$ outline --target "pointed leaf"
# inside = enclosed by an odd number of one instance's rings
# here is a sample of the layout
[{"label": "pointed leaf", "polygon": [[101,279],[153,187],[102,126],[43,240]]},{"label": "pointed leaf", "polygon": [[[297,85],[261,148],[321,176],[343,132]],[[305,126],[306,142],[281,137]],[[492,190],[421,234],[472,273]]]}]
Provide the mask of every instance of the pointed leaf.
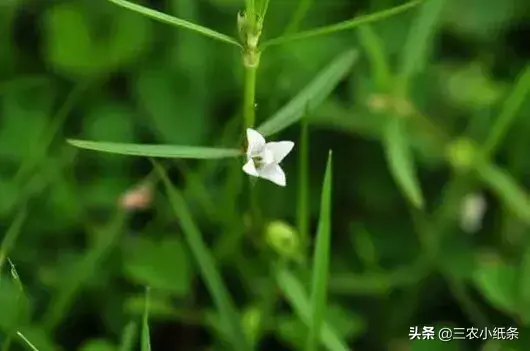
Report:
[{"label": "pointed leaf", "polygon": [[405,133],[403,122],[400,117],[392,116],[386,127],[385,134],[385,149],[390,169],[395,180],[409,201],[416,207],[421,209],[424,204],[422,193],[415,171],[415,166],[412,152]]},{"label": "pointed leaf", "polygon": [[478,167],[478,172],[479,176],[486,184],[503,202],[511,211],[523,221],[530,224],[530,203],[525,190],[518,185],[511,175],[495,165],[491,164],[481,163]]},{"label": "pointed leaf", "polygon": [[149,288],[146,288],[145,295],[145,302],[143,316],[142,321],[141,344],[141,351],[151,351],[150,337],[149,322],[149,312],[150,306],[149,308],[150,293]]},{"label": "pointed leaf", "polygon": [[316,351],[320,343],[319,337],[326,313],[329,266],[330,254],[331,228],[331,199],[332,177],[332,154],[330,150],[329,154],[322,188],[321,203],[320,213],[316,241],[316,247],[313,260],[312,295],[311,298],[311,314],[310,327],[306,343],[306,351]]},{"label": "pointed leaf", "polygon": [[17,334],[20,337],[30,350],[35,351],[39,351],[39,350],[25,335],[18,331]]},{"label": "pointed leaf", "polygon": [[282,130],[295,123],[305,115],[312,112],[317,107],[327,98],[352,67],[358,56],[357,50],[350,50],[335,58],[332,62],[317,75],[315,79],[308,84],[304,89],[287,104],[259,127],[258,131],[265,136],[269,136]]},{"label": "pointed leaf", "polygon": [[435,32],[446,0],[430,0],[424,2],[420,8],[416,17],[413,25],[410,29],[408,37],[403,49],[401,61],[401,69],[399,73],[399,87],[405,91],[408,87],[409,82],[414,73],[422,69],[427,59],[430,47],[433,42],[432,38]]},{"label": "pointed leaf", "polygon": [[177,158],[200,159],[213,159],[235,157],[242,154],[241,150],[219,148],[203,147],[168,145],[140,144],[136,144],[90,141],[68,139],[68,143],[79,148],[84,149],[109,153],[125,155],[148,157]]},{"label": "pointed leaf", "polygon": [[392,76],[390,67],[383,43],[382,42],[375,31],[368,25],[359,26],[358,32],[358,36],[363,47],[369,59],[373,77],[375,81],[377,89],[381,91],[388,89],[391,82],[391,76]]},{"label": "pointed leaf", "polygon": [[109,0],[117,5],[151,18],[155,20],[169,24],[177,27],[181,27],[201,34],[223,42],[229,43],[237,46],[241,46],[237,40],[231,37],[202,26],[180,19],[152,9],[123,0]]}]

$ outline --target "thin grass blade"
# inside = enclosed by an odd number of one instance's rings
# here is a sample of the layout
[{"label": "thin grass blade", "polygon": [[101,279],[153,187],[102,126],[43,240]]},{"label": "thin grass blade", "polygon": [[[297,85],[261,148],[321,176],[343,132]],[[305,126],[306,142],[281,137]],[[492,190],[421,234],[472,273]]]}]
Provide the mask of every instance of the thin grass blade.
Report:
[{"label": "thin grass blade", "polygon": [[241,156],[242,151],[235,149],[201,147],[170,145],[136,144],[89,141],[68,139],[68,143],[76,147],[83,149],[123,155],[147,157],[172,158],[199,159],[215,159],[233,157]]},{"label": "thin grass blade", "polygon": [[305,31],[291,35],[283,36],[266,41],[261,45],[261,49],[263,50],[272,46],[288,43],[299,40],[329,34],[354,28],[360,25],[377,21],[396,15],[420,4],[424,0],[414,0],[405,4],[371,14],[357,17],[349,20],[332,25]]},{"label": "thin grass blade", "polygon": [[[308,296],[304,290],[303,286],[299,280],[287,270],[281,268],[276,275],[276,279],[278,286],[300,320],[309,327],[311,321],[311,307]],[[350,349],[345,341],[341,339],[338,333],[327,323],[323,323],[319,337],[326,349],[332,351],[349,351]]]},{"label": "thin grass blade", "polygon": [[429,52],[429,46],[432,42],[432,38],[436,32],[443,8],[446,0],[428,0],[423,3],[416,18],[414,23],[410,29],[408,37],[403,49],[401,60],[401,65],[399,73],[398,88],[402,94],[406,94],[410,80],[414,73],[422,69],[427,59]]},{"label": "thin grass blade", "polygon": [[202,276],[223,321],[223,323],[226,327],[233,349],[237,351],[249,351],[249,344],[242,330],[240,318],[231,299],[228,291],[222,280],[221,276],[217,268],[213,257],[202,238],[202,236],[190,213],[185,201],[180,191],[175,188],[172,184],[163,168],[158,163],[153,162],[156,170],[165,186],[171,206],[179,222],[186,240],[192,253],[196,260]]},{"label": "thin grass blade", "polygon": [[316,239],[316,246],[313,261],[312,293],[311,300],[311,316],[308,337],[306,343],[306,351],[315,351],[319,348],[320,340],[321,328],[324,323],[325,315],[327,304],[327,296],[330,252],[331,230],[331,204],[332,182],[332,153],[330,150],[328,158],[322,189],[319,220]]},{"label": "thin grass blade", "polygon": [[150,288],[147,287],[145,290],[145,295],[144,308],[142,320],[141,344],[141,351],[151,351],[150,337],[149,318],[149,313],[150,309],[149,305],[150,299]]},{"label": "thin grass blade", "polygon": [[416,169],[412,151],[407,139],[403,122],[400,117],[392,116],[387,124],[385,132],[385,150],[390,170],[396,182],[403,193],[413,206],[421,210],[424,205],[424,201],[420,185],[416,175]]},{"label": "thin grass blade", "polygon": [[489,156],[496,151],[495,150],[513,122],[514,121],[518,111],[530,92],[530,65],[528,65],[520,75],[505,103],[498,118],[496,120],[487,139],[484,144],[483,151],[484,156]]},{"label": "thin grass blade", "polygon": [[120,345],[119,351],[131,351],[135,350],[135,340],[137,336],[137,330],[138,326],[136,322],[132,321],[130,321],[125,327],[123,330]]},{"label": "thin grass blade", "polygon": [[140,14],[158,21],[178,27],[184,28],[214,39],[240,47],[241,47],[240,43],[236,39],[224,34],[215,31],[206,27],[195,24],[182,19],[177,18],[155,10],[123,0],[107,0],[117,5]]},{"label": "thin grass blade", "polygon": [[480,178],[502,201],[515,215],[528,224],[530,224],[530,202],[526,191],[518,185],[516,181],[510,175],[502,169],[492,164],[483,163],[479,165],[477,170]]},{"label": "thin grass blade", "polygon": [[364,49],[368,57],[368,58],[377,89],[381,91],[387,91],[390,87],[392,75],[388,59],[381,41],[376,32],[368,25],[361,25],[357,31],[360,42]]},{"label": "thin grass blade", "polygon": [[286,105],[260,126],[258,127],[258,131],[265,136],[276,133],[286,128],[300,120],[305,114],[313,112],[331,93],[351,69],[357,58],[359,53],[355,50],[350,50],[337,57],[326,67],[296,96]]},{"label": "thin grass blade", "polygon": [[18,212],[15,218],[11,224],[2,240],[0,247],[0,273],[4,263],[16,241],[21,232],[22,226],[27,216],[27,212],[25,209]]},{"label": "thin grass blade", "polygon": [[21,332],[17,331],[17,334],[27,346],[27,348],[33,351],[39,351],[37,347],[30,342]]}]

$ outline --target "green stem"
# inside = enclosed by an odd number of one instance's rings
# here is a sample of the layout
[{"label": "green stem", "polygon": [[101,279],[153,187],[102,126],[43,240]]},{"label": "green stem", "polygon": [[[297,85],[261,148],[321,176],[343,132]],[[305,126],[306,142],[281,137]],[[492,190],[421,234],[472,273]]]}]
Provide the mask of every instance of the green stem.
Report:
[{"label": "green stem", "polygon": [[244,112],[245,128],[253,128],[255,124],[255,100],[256,84],[256,80],[257,66],[251,66],[245,65],[245,76],[244,99]]},{"label": "green stem", "polygon": [[298,229],[303,249],[304,247],[304,256],[307,252],[307,249],[309,245],[309,233],[308,235],[309,220],[308,197],[309,188],[308,171],[308,130],[307,121],[303,119],[300,137],[299,170],[298,168],[299,176],[297,214]]}]

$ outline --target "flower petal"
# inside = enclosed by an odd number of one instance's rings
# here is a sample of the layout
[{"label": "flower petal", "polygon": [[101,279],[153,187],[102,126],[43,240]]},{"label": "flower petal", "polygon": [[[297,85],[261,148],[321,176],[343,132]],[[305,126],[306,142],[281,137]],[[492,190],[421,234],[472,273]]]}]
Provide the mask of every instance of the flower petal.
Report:
[{"label": "flower petal", "polygon": [[272,152],[274,159],[274,163],[279,163],[290,153],[294,146],[294,142],[290,141],[280,141],[278,142],[270,142],[266,144],[266,148],[270,150]]},{"label": "flower petal", "polygon": [[247,151],[247,155],[251,156],[251,157],[255,156],[261,152],[261,150],[265,147],[266,143],[265,139],[260,133],[253,129],[247,128],[246,132],[247,136],[248,147]]},{"label": "flower petal", "polygon": [[243,169],[244,172],[252,176],[259,176],[258,172],[255,167],[254,161],[251,159],[246,162],[245,164],[242,169]]},{"label": "flower petal", "polygon": [[276,164],[272,164],[265,167],[259,172],[259,177],[265,179],[266,179],[280,186],[285,186],[286,184],[286,177],[281,167]]}]

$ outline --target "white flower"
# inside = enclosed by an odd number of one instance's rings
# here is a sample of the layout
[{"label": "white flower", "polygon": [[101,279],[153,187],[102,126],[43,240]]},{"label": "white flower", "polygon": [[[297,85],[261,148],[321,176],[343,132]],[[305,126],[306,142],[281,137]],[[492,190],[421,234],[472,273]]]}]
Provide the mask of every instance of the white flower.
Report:
[{"label": "white flower", "polygon": [[291,151],[295,145],[293,141],[266,142],[264,137],[258,131],[248,128],[247,133],[248,148],[246,153],[247,157],[247,161],[243,167],[243,171],[249,175],[269,180],[278,185],[282,186],[286,186],[286,179],[285,174],[279,164]]},{"label": "white flower", "polygon": [[460,213],[460,226],[462,230],[468,233],[474,233],[480,230],[482,226],[482,222],[486,209],[487,205],[485,199],[481,194],[477,193],[473,193],[466,195],[462,201]]}]

